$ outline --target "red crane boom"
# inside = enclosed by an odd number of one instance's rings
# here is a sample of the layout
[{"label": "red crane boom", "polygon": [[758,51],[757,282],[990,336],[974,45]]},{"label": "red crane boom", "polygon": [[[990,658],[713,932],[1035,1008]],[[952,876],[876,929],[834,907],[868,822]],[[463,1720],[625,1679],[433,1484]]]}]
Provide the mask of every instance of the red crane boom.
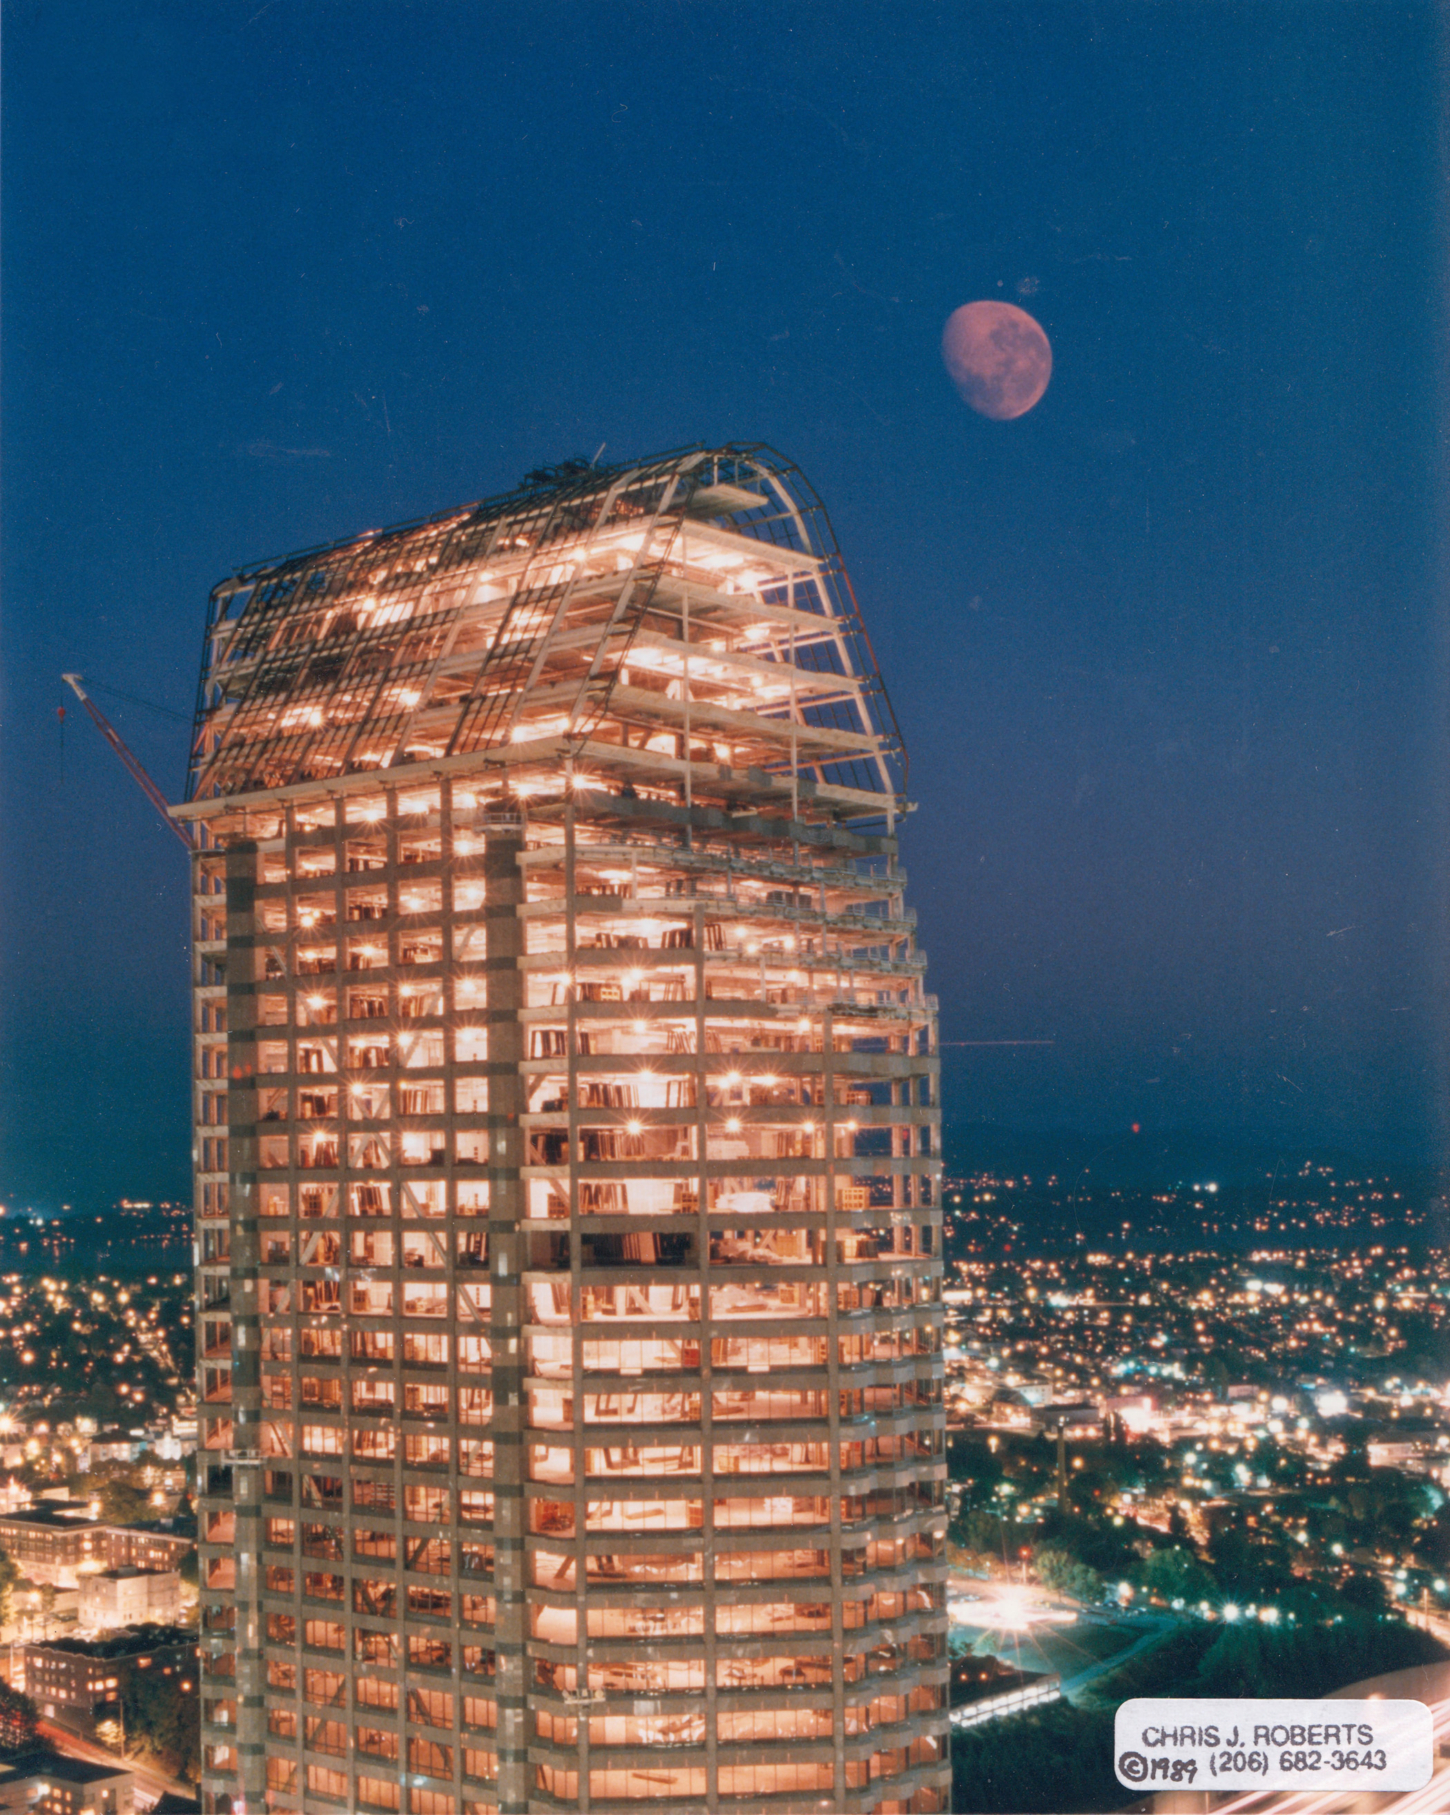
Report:
[{"label": "red crane boom", "polygon": [[171,816],[168,803],[158,787],[81,685],[82,677],[73,673],[66,673],[61,677],[70,687],[110,746],[172,832],[189,849],[193,848],[189,830]]}]

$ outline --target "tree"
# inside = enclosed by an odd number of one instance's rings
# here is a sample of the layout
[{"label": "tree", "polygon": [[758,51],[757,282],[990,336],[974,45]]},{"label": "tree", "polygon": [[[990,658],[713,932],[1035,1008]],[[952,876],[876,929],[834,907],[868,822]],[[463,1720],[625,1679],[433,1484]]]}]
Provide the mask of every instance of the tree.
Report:
[{"label": "tree", "polygon": [[117,1478],[104,1482],[100,1494],[102,1518],[113,1524],[131,1524],[144,1519],[150,1509],[149,1498],[145,1492],[123,1479]]},{"label": "tree", "polygon": [[1386,1614],[1390,1607],[1389,1595],[1380,1576],[1369,1570],[1355,1570],[1346,1574],[1339,1583],[1337,1593],[1340,1601],[1359,1612],[1380,1616]]},{"label": "tree", "polygon": [[1097,1571],[1080,1562],[1066,1551],[1045,1546],[1035,1553],[1034,1561],[1039,1580],[1052,1591],[1064,1594],[1085,1603],[1094,1603],[1102,1599],[1104,1588],[1103,1578]]},{"label": "tree", "polygon": [[1173,1626],[1158,1645],[1095,1680],[1087,1694],[1089,1703],[1111,1710],[1137,1696],[1318,1699],[1335,1689],[1398,1669],[1443,1660],[1446,1649],[1428,1633],[1395,1620],[1375,1620],[1359,1614],[1325,1611],[1324,1623],[1269,1627],[1255,1620],[1226,1625],[1197,1622]]},{"label": "tree", "polygon": [[38,1721],[38,1711],[34,1702],[27,1696],[13,1689],[8,1684],[0,1683],[0,1751],[13,1753],[28,1750],[35,1745]]},{"label": "tree", "polygon": [[0,1629],[11,1626],[14,1617],[13,1598],[15,1586],[21,1578],[19,1567],[6,1551],[0,1550]]},{"label": "tree", "polygon": [[1016,1815],[1056,1815],[1065,1808],[1082,1811],[1120,1809],[1126,1796],[1113,1773],[1113,1714],[1105,1710],[1076,1708],[1064,1700],[1040,1710],[987,1722],[952,1735],[953,1808],[978,1812],[1009,1809]]},{"label": "tree", "polygon": [[1419,1554],[1426,1562],[1441,1568],[1450,1563],[1450,1501],[1446,1501],[1417,1534],[1416,1547]]},{"label": "tree", "polygon": [[1192,1551],[1179,1545],[1158,1550],[1136,1566],[1133,1573],[1138,1585],[1151,1595],[1156,1595],[1170,1602],[1180,1601],[1191,1606],[1213,1595],[1216,1586],[1213,1576],[1199,1561]]},{"label": "tree", "polygon": [[1220,1628],[1199,1666],[1191,1688],[1181,1688],[1176,1693],[1207,1697],[1315,1699],[1343,1686],[1398,1669],[1443,1659],[1444,1649],[1430,1634],[1400,1623],[1353,1618],[1337,1625],[1315,1628],[1268,1628],[1254,1622]]},{"label": "tree", "polygon": [[177,1777],[192,1782],[200,1775],[200,1725],[198,1699],[194,1684],[183,1689],[183,1678],[158,1669],[130,1667],[122,1678],[121,1699],[125,1733],[132,1748],[142,1747],[166,1763]]},{"label": "tree", "polygon": [[1212,1545],[1213,1570],[1220,1585],[1234,1599],[1252,1600],[1280,1594],[1292,1585],[1293,1577],[1284,1548],[1263,1537],[1253,1537],[1242,1527],[1227,1527],[1216,1536]]},{"label": "tree", "polygon": [[1037,1535],[1043,1547],[1061,1550],[1106,1578],[1121,1578],[1140,1555],[1135,1542],[1143,1537],[1142,1530],[1131,1519],[1115,1523],[1112,1517],[1097,1511],[1089,1515],[1066,1513],[1058,1509],[1049,1509],[1038,1525]]},{"label": "tree", "polygon": [[952,1522],[952,1538],[967,1550],[991,1557],[1000,1557],[1015,1546],[1015,1540],[1008,1534],[1002,1518],[982,1507]]}]

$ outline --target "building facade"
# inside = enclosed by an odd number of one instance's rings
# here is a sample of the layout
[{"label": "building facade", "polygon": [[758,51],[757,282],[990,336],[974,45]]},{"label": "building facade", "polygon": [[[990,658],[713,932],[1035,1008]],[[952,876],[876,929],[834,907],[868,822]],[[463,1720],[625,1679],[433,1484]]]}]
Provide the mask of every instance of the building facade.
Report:
[{"label": "building facade", "polygon": [[101,1542],[108,1566],[117,1568],[130,1567],[149,1570],[176,1570],[195,1547],[193,1539],[175,1532],[157,1529],[155,1525],[113,1526],[103,1528]]},{"label": "building facade", "polygon": [[181,1617],[181,1581],[177,1570],[139,1568],[127,1565],[82,1575],[79,1582],[79,1618],[82,1628],[101,1630],[149,1623],[172,1624]]},{"label": "building facade", "polygon": [[766,449],[688,450],[630,467],[550,469],[503,499],[238,572],[211,599],[186,818],[195,831],[196,1103],[204,1805],[210,1811],[360,1809],[444,1815],[560,1809],[932,1811],[947,1807],[939,1118],[935,1023],[898,857],[905,756],[827,521],[800,473]]},{"label": "building facade", "polygon": [[42,1503],[0,1517],[0,1547],[16,1564],[22,1575],[37,1583],[73,1589],[86,1571],[107,1567],[112,1561],[109,1551],[110,1531],[96,1520],[87,1506]]},{"label": "building facade", "polygon": [[41,1717],[90,1737],[98,1723],[120,1719],[124,1677],[130,1671],[146,1670],[174,1678],[190,1692],[196,1685],[198,1654],[193,1636],[183,1629],[151,1626],[128,1632],[115,1632],[102,1639],[57,1638],[19,1648],[23,1690],[35,1702]]},{"label": "building facade", "polygon": [[0,1548],[17,1563],[22,1575],[37,1583],[73,1589],[92,1571],[119,1568],[174,1571],[196,1547],[190,1538],[147,1526],[115,1526],[97,1521],[86,1504],[43,1503],[0,1515]]}]

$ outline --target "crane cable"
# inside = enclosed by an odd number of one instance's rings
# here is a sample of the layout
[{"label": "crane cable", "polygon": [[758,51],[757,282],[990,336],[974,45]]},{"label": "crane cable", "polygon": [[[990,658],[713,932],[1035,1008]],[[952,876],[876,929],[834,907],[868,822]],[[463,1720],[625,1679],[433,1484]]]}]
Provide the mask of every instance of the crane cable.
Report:
[{"label": "crane cable", "polygon": [[173,817],[164,795],[97,706],[89,697],[82,686],[82,676],[67,672],[62,678],[80,701],[87,713],[128,772],[147,797],[169,830],[190,850],[194,845],[190,830]]},{"label": "crane cable", "polygon": [[87,683],[92,689],[105,692],[114,697],[139,705],[180,723],[191,724],[190,716],[158,703],[146,700],[103,683],[91,681]]}]

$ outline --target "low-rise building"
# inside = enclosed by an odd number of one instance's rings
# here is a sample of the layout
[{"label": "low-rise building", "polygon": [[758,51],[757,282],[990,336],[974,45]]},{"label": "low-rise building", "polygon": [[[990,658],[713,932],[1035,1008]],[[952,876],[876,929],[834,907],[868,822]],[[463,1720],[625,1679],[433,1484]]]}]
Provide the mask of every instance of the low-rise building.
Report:
[{"label": "low-rise building", "polygon": [[150,1570],[174,1570],[195,1545],[190,1537],[155,1526],[109,1525],[96,1520],[86,1505],[47,1502],[26,1510],[0,1514],[0,1547],[34,1583],[75,1588],[82,1576],[97,1570],[126,1567]]},{"label": "low-rise building", "polygon": [[100,1765],[43,1748],[0,1762],[0,1815],[99,1815],[134,1815],[134,1774],[122,1765]]},{"label": "low-rise building", "polygon": [[126,1565],[83,1575],[79,1587],[79,1617],[81,1625],[97,1631],[149,1623],[170,1624],[180,1616],[181,1581],[176,1569],[147,1569]]},{"label": "low-rise building", "polygon": [[1061,1698],[1060,1674],[1025,1671],[1007,1664],[994,1656],[970,1656],[954,1660],[950,1681],[950,1717],[953,1728],[963,1729],[1046,1705]]},{"label": "low-rise building", "polygon": [[108,1568],[132,1567],[150,1570],[175,1570],[183,1559],[195,1549],[195,1540],[190,1536],[152,1526],[106,1526],[103,1546]]},{"label": "low-rise building", "polygon": [[102,1535],[104,1530],[85,1507],[50,1502],[0,1516],[0,1546],[17,1565],[22,1575],[37,1583],[74,1587],[83,1571],[98,1566],[107,1567],[112,1561]]},{"label": "low-rise building", "polygon": [[36,1704],[41,1717],[85,1736],[93,1732],[97,1723],[117,1716],[123,1673],[135,1669],[154,1669],[165,1675],[179,1674],[183,1681],[197,1682],[198,1654],[194,1636],[179,1627],[125,1628],[98,1639],[60,1638],[19,1648],[23,1657],[24,1691]]}]

